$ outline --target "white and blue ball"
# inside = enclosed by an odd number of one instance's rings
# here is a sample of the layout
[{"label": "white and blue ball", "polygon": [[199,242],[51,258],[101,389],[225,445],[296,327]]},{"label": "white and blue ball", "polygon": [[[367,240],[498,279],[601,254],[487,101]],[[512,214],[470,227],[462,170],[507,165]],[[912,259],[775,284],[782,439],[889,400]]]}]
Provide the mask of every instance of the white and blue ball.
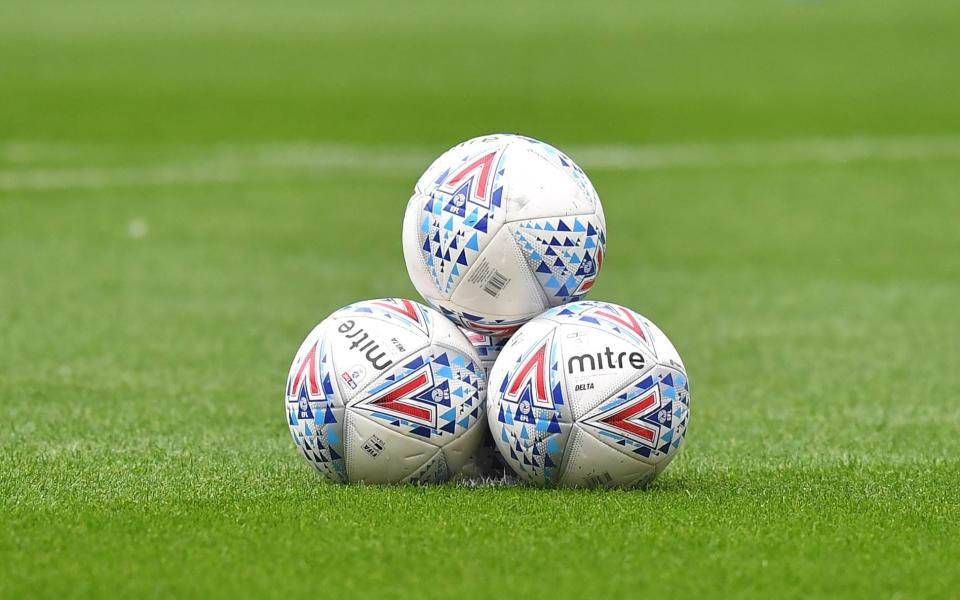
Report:
[{"label": "white and blue ball", "polygon": [[418,292],[444,315],[475,332],[507,337],[529,320],[550,307],[582,299],[593,286],[604,259],[606,232],[603,210],[598,195],[584,172],[568,156],[548,144],[524,136],[500,134],[475,138],[455,146],[437,159],[419,179],[407,207],[403,228],[403,248],[409,275]]},{"label": "white and blue ball", "polygon": [[685,367],[673,344],[659,328],[641,315],[613,303],[583,301],[552,309],[521,328],[505,346],[490,373],[487,408],[489,427],[501,455],[523,481],[542,486],[600,487],[632,487],[644,485],[665,469],[678,452],[689,423],[690,395]]},{"label": "white and blue ball", "polygon": [[437,482],[457,473],[474,458],[484,432],[485,372],[475,350],[456,326],[437,312],[410,300],[388,298],[359,302],[340,309],[315,327],[300,346],[289,371],[285,396],[285,413],[290,432],[299,451],[325,478],[337,482],[365,481],[370,483]]}]

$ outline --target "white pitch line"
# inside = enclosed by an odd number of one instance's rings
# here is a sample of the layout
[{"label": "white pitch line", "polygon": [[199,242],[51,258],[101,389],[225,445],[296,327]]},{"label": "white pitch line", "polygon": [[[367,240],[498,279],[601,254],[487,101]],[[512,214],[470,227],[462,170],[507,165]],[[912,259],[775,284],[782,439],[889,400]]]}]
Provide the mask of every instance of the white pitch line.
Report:
[{"label": "white pitch line", "polygon": [[[361,173],[367,177],[407,175],[412,179],[443,149],[362,146],[312,143],[280,143],[168,147],[167,153],[193,156],[193,160],[180,162],[171,160],[135,166],[37,167],[44,157],[83,156],[84,150],[93,156],[123,158],[124,145],[51,143],[0,142],[0,165],[5,158],[31,156],[31,164],[0,170],[0,191],[169,186],[183,184],[223,184],[275,179],[284,177],[315,178],[340,172]],[[679,168],[764,167],[810,164],[832,165],[866,161],[893,162],[960,159],[960,136],[908,136],[805,139],[752,142],[733,142],[627,145],[589,145],[570,148],[569,154],[587,171],[653,171]]]},{"label": "white pitch line", "polygon": [[[218,145],[205,148],[182,146],[182,153],[197,157],[189,161],[166,161],[134,166],[31,167],[6,170],[0,169],[0,191],[140,187],[153,187],[186,184],[224,184],[256,181],[292,175],[309,178],[340,172],[358,172],[370,176],[389,174],[412,174],[414,178],[432,157],[422,150],[362,148],[321,144],[245,144],[241,145]],[[99,156],[114,156],[124,150],[118,145],[111,152],[101,151]],[[56,151],[61,153],[63,146],[56,146]],[[26,142],[18,142],[21,150]],[[0,158],[4,154],[0,144]]]},{"label": "white pitch line", "polygon": [[193,183],[201,183],[210,184],[242,181],[247,177],[241,173],[202,169],[200,164],[196,168],[171,166],[143,167],[33,169],[13,171],[0,171],[0,190],[12,191],[21,190],[91,189],[130,187],[152,187]]},{"label": "white pitch line", "polygon": [[938,159],[960,159],[960,137],[952,136],[936,137],[913,137],[873,138],[869,137],[804,139],[758,142],[697,143],[650,146],[602,146],[584,147],[572,155],[585,168],[619,170],[655,170],[675,168],[706,168],[732,166],[780,166],[796,164],[839,164],[864,161],[897,162]]}]

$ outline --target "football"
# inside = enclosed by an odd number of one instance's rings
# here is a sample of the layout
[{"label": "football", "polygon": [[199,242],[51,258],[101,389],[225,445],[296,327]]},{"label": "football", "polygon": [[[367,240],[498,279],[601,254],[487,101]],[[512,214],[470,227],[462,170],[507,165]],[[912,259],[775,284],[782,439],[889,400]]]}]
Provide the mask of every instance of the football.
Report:
[{"label": "football", "polygon": [[359,302],[340,309],[317,325],[307,336],[295,356],[288,375],[285,396],[286,419],[295,444],[307,461],[328,479],[338,482],[364,481],[370,483],[439,482],[459,472],[468,461],[472,461],[484,432],[485,373],[475,349],[454,324],[435,311],[410,300],[392,298]]},{"label": "football", "polygon": [[592,287],[604,260],[606,233],[602,207],[594,187],[585,174],[568,156],[548,144],[524,136],[501,134],[473,138],[446,151],[421,176],[408,203],[403,226],[404,257],[413,284],[425,300],[460,325],[478,333],[506,336],[546,309],[583,298]]},{"label": "football", "polygon": [[645,485],[664,469],[676,455],[684,437],[689,418],[690,397],[685,367],[674,346],[658,327],[640,315],[622,306],[603,302],[581,301],[552,309],[521,328],[506,345],[491,371],[487,408],[490,430],[502,456],[523,481],[544,486],[601,487],[633,487]]}]

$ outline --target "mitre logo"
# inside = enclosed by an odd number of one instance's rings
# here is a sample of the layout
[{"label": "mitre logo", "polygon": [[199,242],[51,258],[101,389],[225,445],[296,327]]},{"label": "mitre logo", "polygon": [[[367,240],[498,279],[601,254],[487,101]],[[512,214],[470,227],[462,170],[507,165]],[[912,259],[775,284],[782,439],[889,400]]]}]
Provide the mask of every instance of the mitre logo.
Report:
[{"label": "mitre logo", "polygon": [[645,365],[645,359],[643,354],[637,351],[629,352],[614,352],[608,345],[603,352],[587,353],[571,356],[567,363],[567,370],[570,374],[587,371],[622,369],[627,365],[635,369],[643,369]]},{"label": "mitre logo", "polygon": [[371,364],[376,370],[382,370],[392,365],[393,361],[389,359],[385,360],[386,352],[381,349],[379,342],[375,341],[362,327],[357,327],[355,321],[348,319],[339,324],[337,331],[352,341],[349,347],[352,350],[356,350],[362,354],[365,360]]}]

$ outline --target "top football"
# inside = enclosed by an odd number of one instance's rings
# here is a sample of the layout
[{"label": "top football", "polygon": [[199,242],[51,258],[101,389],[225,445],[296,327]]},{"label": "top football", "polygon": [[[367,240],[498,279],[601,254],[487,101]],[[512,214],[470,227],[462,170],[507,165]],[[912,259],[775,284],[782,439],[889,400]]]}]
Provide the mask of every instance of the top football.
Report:
[{"label": "top football", "polygon": [[477,332],[507,336],[547,308],[582,299],[591,288],[603,262],[606,238],[603,210],[596,191],[582,169],[561,151],[536,139],[515,135],[499,134],[475,138],[455,146],[439,157],[420,178],[407,207],[403,227],[403,248],[410,279],[424,299],[460,325]]}]

